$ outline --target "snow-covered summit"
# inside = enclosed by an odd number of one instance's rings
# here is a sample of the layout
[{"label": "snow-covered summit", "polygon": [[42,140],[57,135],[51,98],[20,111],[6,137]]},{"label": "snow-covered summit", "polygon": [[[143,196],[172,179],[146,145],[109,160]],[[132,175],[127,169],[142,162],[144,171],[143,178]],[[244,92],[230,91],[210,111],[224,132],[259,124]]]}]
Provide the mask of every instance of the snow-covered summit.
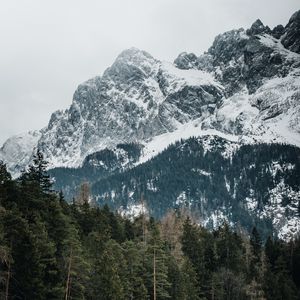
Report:
[{"label": "snow-covered summit", "polygon": [[234,30],[218,35],[207,52],[199,56],[191,53],[181,53],[173,63],[159,61],[143,50],[132,48],[123,51],[103,74],[80,84],[74,94],[72,103],[68,109],[53,113],[47,127],[34,138],[29,138],[30,143],[20,143],[18,137],[13,137],[0,149],[0,158],[6,162],[10,170],[16,175],[29,161],[35,148],[39,147],[43,152],[51,167],[79,167],[87,155],[106,148],[112,148],[121,143],[136,142],[146,145],[169,133],[179,138],[183,128],[191,129],[196,136],[214,131],[214,134],[236,136],[239,141],[271,141],[290,143],[300,146],[300,100],[300,55],[298,50],[300,25],[299,12],[294,14],[286,26],[277,26],[272,30],[258,20],[247,30],[242,29]]},{"label": "snow-covered summit", "polygon": [[87,155],[105,148],[113,148],[117,143],[136,142],[144,143],[155,136],[174,130],[180,125],[200,117],[204,118],[212,113],[223,97],[223,88],[213,75],[201,70],[183,70],[176,68],[173,64],[159,61],[146,52],[135,48],[131,48],[122,52],[110,68],[106,70],[102,76],[98,76],[80,84],[74,94],[72,104],[68,110],[53,112],[47,127],[31,147],[26,147],[28,161],[18,162],[18,154],[13,161],[4,151],[0,152],[4,160],[8,163],[10,170],[14,170],[15,164],[20,164],[24,167],[28,162],[35,147],[41,148],[51,167],[65,166],[70,167],[79,166]]}]

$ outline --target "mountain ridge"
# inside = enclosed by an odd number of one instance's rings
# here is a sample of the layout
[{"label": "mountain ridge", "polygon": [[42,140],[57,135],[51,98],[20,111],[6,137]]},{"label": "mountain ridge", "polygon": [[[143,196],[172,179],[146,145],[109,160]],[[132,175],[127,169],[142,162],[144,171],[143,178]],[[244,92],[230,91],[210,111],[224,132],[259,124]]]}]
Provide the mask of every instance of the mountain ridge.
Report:
[{"label": "mountain ridge", "polygon": [[[112,148],[122,142],[138,142],[147,146],[147,142],[159,135],[175,131],[190,122],[194,122],[202,130],[216,130],[220,132],[239,136],[241,140],[270,142],[282,142],[300,145],[299,124],[300,108],[298,104],[300,84],[300,50],[297,46],[300,42],[298,37],[300,13],[296,12],[285,27],[278,25],[272,30],[258,19],[248,30],[241,29],[228,31],[217,36],[208,51],[198,57],[194,54],[182,53],[176,58],[173,64],[159,61],[146,52],[133,47],[122,52],[111,66],[105,70],[102,76],[97,76],[79,85],[74,94],[70,108],[63,111],[57,111],[52,114],[47,127],[40,131],[40,137],[33,145],[31,153],[27,148],[26,159],[12,160],[3,146],[0,151],[0,158],[6,162],[10,171],[16,176],[30,161],[34,149],[38,148],[43,152],[51,167],[76,167],[81,165],[87,155],[105,148]],[[20,140],[12,138],[5,143],[7,148],[10,142],[20,148],[25,148]],[[23,144],[28,144],[24,135]]]}]

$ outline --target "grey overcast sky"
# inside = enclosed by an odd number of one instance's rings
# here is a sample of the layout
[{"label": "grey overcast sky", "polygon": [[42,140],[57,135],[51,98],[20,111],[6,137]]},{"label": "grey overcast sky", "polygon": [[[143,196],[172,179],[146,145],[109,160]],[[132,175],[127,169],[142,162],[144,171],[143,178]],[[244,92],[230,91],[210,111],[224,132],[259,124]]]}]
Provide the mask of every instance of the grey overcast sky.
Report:
[{"label": "grey overcast sky", "polygon": [[96,75],[101,75],[104,70],[111,65],[115,58],[122,50],[134,46],[147,51],[158,59],[173,61],[178,54],[184,51],[200,54],[208,49],[216,35],[228,30],[242,27],[247,28],[258,18],[271,28],[278,24],[285,25],[292,14],[300,8],[300,0],[105,0],[50,0],[0,0],[0,143],[13,134],[45,127],[52,112],[58,109],[67,108],[71,103],[73,94],[78,84]]}]

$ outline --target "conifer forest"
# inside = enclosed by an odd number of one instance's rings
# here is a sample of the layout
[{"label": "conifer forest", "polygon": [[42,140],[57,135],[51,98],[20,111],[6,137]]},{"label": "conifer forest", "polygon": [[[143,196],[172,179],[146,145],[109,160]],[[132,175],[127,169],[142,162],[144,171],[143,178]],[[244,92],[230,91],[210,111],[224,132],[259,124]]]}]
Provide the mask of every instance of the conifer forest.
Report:
[{"label": "conifer forest", "polygon": [[287,242],[269,237],[264,240],[254,226],[250,235],[239,228],[233,229],[226,223],[211,231],[194,223],[192,218],[184,211],[170,210],[161,220],[156,220],[145,213],[131,220],[109,210],[108,206],[96,207],[89,203],[87,187],[82,186],[80,195],[69,205],[64,199],[64,195],[53,190],[51,180],[46,171],[47,163],[40,152],[36,153],[32,166],[17,180],[13,180],[8,172],[4,163],[0,163],[0,299],[101,299],[105,300],[136,299],[176,299],[180,300],[221,299],[235,300],[248,299],[300,299],[300,239]]}]

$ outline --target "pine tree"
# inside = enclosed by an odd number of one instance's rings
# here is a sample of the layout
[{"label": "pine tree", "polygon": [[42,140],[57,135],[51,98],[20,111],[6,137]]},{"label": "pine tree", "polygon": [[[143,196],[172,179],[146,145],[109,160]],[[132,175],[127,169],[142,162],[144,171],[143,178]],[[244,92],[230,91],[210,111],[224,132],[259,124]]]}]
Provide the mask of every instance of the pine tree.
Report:
[{"label": "pine tree", "polygon": [[27,172],[23,173],[23,177],[24,177],[28,180],[37,184],[40,188],[43,193],[47,193],[51,192],[52,182],[49,175],[47,171],[48,162],[44,160],[44,158],[42,152],[38,149],[36,153],[33,157],[33,164],[29,166],[29,168]]},{"label": "pine tree", "polygon": [[296,287],[290,275],[287,267],[287,263],[283,256],[281,254],[276,261],[274,269],[276,274],[276,286],[274,287],[275,291],[273,300],[274,299],[285,299],[289,300],[293,299],[297,299],[297,294]]},{"label": "pine tree", "polygon": [[64,300],[73,299],[80,299],[84,298],[86,286],[88,285],[90,269],[90,266],[87,260],[82,246],[79,237],[78,233],[75,227],[70,227],[70,231],[68,236],[64,242],[63,258],[64,258]]},{"label": "pine tree", "polygon": [[256,260],[257,261],[261,260],[260,259],[262,243],[260,235],[255,226],[252,230],[251,238],[250,239],[250,243],[252,247],[254,256]]},{"label": "pine tree", "polygon": [[201,239],[201,229],[195,225],[191,223],[191,219],[187,218],[184,223],[183,227],[182,240],[182,250],[184,254],[190,261],[195,269],[197,276],[197,280],[199,284],[199,298],[204,297],[206,292],[210,289],[209,278],[205,276],[207,273],[205,269],[204,243]]},{"label": "pine tree", "polygon": [[99,258],[94,261],[93,270],[94,274],[92,280],[92,295],[91,299],[107,300],[105,299],[118,300],[125,299],[125,288],[123,288],[127,286],[127,280],[124,275],[124,277],[122,277],[122,273],[124,274],[124,269],[122,266],[125,260],[121,253],[120,247],[115,241],[111,240],[106,243],[104,248]]},{"label": "pine tree", "polygon": [[182,294],[182,298],[178,298],[178,299],[187,300],[200,300],[199,293],[200,295],[198,279],[197,278],[197,274],[193,266],[189,260],[190,259],[185,259],[182,266],[181,270],[182,278],[182,287],[183,291]]},{"label": "pine tree", "polygon": [[12,199],[10,198],[15,198],[14,192],[16,188],[10,174],[7,170],[6,166],[0,159],[0,205],[1,205],[7,209],[11,208],[13,205],[13,201],[9,201]]},{"label": "pine tree", "polygon": [[11,181],[11,179],[12,179],[10,174],[7,170],[6,164],[1,161],[0,159],[0,186],[9,181]]},{"label": "pine tree", "polygon": [[75,200],[77,205],[81,206],[84,205],[88,204],[90,201],[90,187],[88,182],[83,182],[80,186],[79,194],[78,195]]},{"label": "pine tree", "polygon": [[23,212],[27,219],[33,219],[36,217],[42,216],[43,218],[47,218],[47,208],[48,202],[52,193],[51,189],[52,183],[46,170],[47,164],[44,160],[41,152],[37,150],[37,153],[34,157],[33,164],[29,166],[28,170],[23,172],[21,176],[18,180],[18,184],[20,189],[20,202],[18,206],[21,211]]},{"label": "pine tree", "polygon": [[126,261],[126,266],[127,270],[125,275],[127,279],[127,286],[125,290],[125,295],[126,299],[139,299],[144,300],[148,299],[147,292],[144,282],[143,277],[146,271],[144,267],[143,260],[143,244],[139,243],[135,243],[132,241],[127,241],[122,245],[125,251],[124,253],[124,257]]},{"label": "pine tree", "polygon": [[230,270],[223,267],[213,274],[214,288],[213,299],[236,300],[246,300],[247,298],[245,287],[245,279],[242,274],[235,274]]},{"label": "pine tree", "polygon": [[148,293],[153,300],[158,299],[169,299],[170,297],[169,292],[168,292],[171,285],[168,279],[167,257],[168,253],[167,253],[165,245],[161,239],[158,227],[153,220],[150,219],[150,238],[147,245],[146,256],[146,267],[148,276],[147,279],[147,284]]},{"label": "pine tree", "polygon": [[181,242],[181,235],[183,224],[183,218],[179,217],[177,212],[171,210],[164,216],[161,222],[161,229],[162,239],[166,241],[170,251],[172,255],[176,258],[178,262],[180,261],[182,257]]},{"label": "pine tree", "polygon": [[47,230],[46,225],[41,218],[37,218],[34,223],[29,224],[29,228],[31,244],[31,249],[32,255],[29,261],[30,274],[27,273],[28,279],[33,279],[32,282],[34,289],[31,285],[31,289],[30,293],[32,298],[39,299],[61,299],[62,293],[62,288],[61,284],[58,280],[58,266],[57,261],[55,256],[56,248],[55,244],[50,238]]},{"label": "pine tree", "polygon": [[52,278],[56,275],[57,269],[56,259],[54,255],[55,251],[55,246],[49,238],[45,227],[40,218],[36,218],[30,223],[20,216],[18,211],[11,211],[4,216],[3,223],[5,234],[5,238],[10,245],[13,262],[11,265],[11,273],[14,279],[10,284],[12,296],[17,298],[23,295],[31,299],[47,299],[45,298],[59,299],[59,284],[53,284]]},{"label": "pine tree", "polygon": [[299,291],[300,287],[300,238],[298,238],[293,242],[294,244],[294,248],[291,256],[291,273],[293,277],[293,279]]}]

